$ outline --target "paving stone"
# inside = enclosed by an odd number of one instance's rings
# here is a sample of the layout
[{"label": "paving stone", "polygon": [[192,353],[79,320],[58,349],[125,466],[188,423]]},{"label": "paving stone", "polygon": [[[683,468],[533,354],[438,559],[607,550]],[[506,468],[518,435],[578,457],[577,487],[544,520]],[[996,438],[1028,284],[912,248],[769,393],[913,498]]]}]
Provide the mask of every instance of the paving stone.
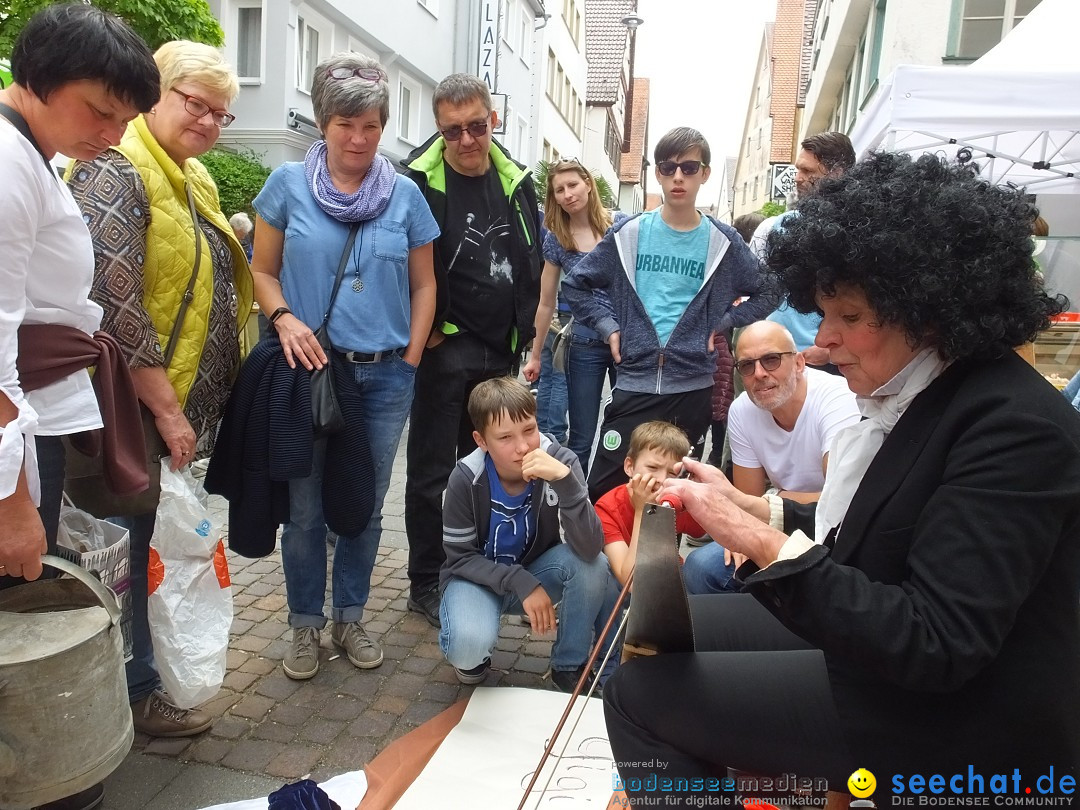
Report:
[{"label": "paving stone", "polygon": [[421,657],[433,659],[437,661],[442,661],[444,657],[441,649],[437,643],[425,641],[416,645],[414,649],[414,654]]},{"label": "paving stone", "polygon": [[144,753],[153,754],[158,754],[176,757],[183,753],[192,743],[192,738],[189,737],[185,738],[151,738],[143,748]]},{"label": "paving stone", "polygon": [[336,695],[333,699],[327,702],[319,711],[319,716],[325,719],[345,721],[350,721],[356,719],[364,709],[365,704],[354,698],[343,695]]},{"label": "paving stone", "polygon": [[265,772],[267,766],[271,760],[282,752],[282,748],[280,744],[262,740],[255,740],[245,739],[236,743],[232,750],[222,758],[221,764],[227,767],[260,773]]},{"label": "paving stone", "polygon": [[429,676],[429,680],[445,683],[458,683],[456,675],[453,669],[449,664],[443,663]]},{"label": "paving stone", "polygon": [[234,592],[232,598],[234,610],[238,608],[244,608],[250,605],[258,598],[254,594],[240,593],[235,593],[235,579],[234,581]]},{"label": "paving stone", "polygon": [[287,779],[296,779],[307,776],[320,760],[323,753],[321,749],[296,745],[294,744],[276,756],[266,765],[265,773]]},{"label": "paving stone", "polygon": [[418,635],[404,632],[399,629],[396,629],[385,636],[384,641],[385,644],[394,645],[411,648],[415,646],[421,639]]},{"label": "paving stone", "polygon": [[285,703],[281,703],[273,708],[266,718],[269,721],[291,726],[300,726],[312,718],[312,711],[306,707]]},{"label": "paving stone", "polygon": [[256,694],[278,701],[284,700],[294,694],[300,686],[300,682],[288,678],[282,669],[264,677],[259,681],[254,690]]},{"label": "paving stone", "polygon": [[262,722],[254,726],[251,731],[249,737],[252,739],[258,739],[281,743],[290,743],[297,737],[297,729],[291,726],[270,722]]},{"label": "paving stone", "polygon": [[550,658],[552,645],[551,642],[539,641],[533,641],[524,645],[523,654],[530,656],[545,658]]},{"label": "paving stone", "polygon": [[370,710],[364,712],[347,727],[347,732],[353,736],[360,737],[381,737],[389,732],[398,720],[399,716]]},{"label": "paving stone", "polygon": [[242,619],[249,620],[256,623],[264,621],[273,615],[272,611],[263,610],[252,606],[249,606],[236,615]]},{"label": "paving stone", "polygon": [[280,664],[289,653],[291,648],[291,633],[289,641],[283,640],[272,641],[263,648],[261,652],[262,657],[273,660],[275,665]]},{"label": "paving stone", "polygon": [[236,691],[241,692],[246,691],[259,677],[256,673],[234,671],[229,673],[224,677],[223,686]]},{"label": "paving stone", "polygon": [[318,711],[334,697],[335,693],[331,688],[315,679],[301,683],[300,687],[291,699],[293,704]]},{"label": "paving stone", "polygon": [[384,609],[389,603],[389,599],[374,596],[370,596],[366,605],[366,610],[378,612]]},{"label": "paving stone", "polygon": [[405,698],[389,695],[380,695],[371,705],[372,709],[380,712],[384,712],[397,715],[403,714],[407,709],[411,702]]},{"label": "paving stone", "polygon": [[412,704],[402,717],[403,721],[416,725],[420,725],[446,709],[450,705],[450,701],[443,702],[437,701],[424,700]]},{"label": "paving stone", "polygon": [[408,673],[398,673],[397,677],[388,680],[384,685],[381,693],[407,698],[415,698],[420,692],[425,682],[425,678]]},{"label": "paving stone", "polygon": [[237,648],[248,652],[257,653],[261,652],[271,643],[270,640],[250,634],[231,639],[230,643]]},{"label": "paving stone", "polygon": [[504,671],[512,667],[518,656],[517,652],[510,652],[497,649],[491,656],[491,661],[492,667]]},{"label": "paving stone", "polygon": [[226,657],[226,669],[230,671],[239,669],[252,657],[249,653],[231,647],[227,650]]},{"label": "paving stone", "polygon": [[[286,597],[284,593],[273,592],[259,598],[253,603],[252,607],[259,609],[277,612],[286,606]],[[271,585],[274,583],[266,583]]]},{"label": "paving stone", "polygon": [[324,745],[329,744],[342,734],[347,725],[343,722],[316,717],[303,725],[299,730],[298,739],[304,741]]},{"label": "paving stone", "polygon": [[255,625],[255,623],[251,621],[234,617],[230,626],[230,635],[242,635],[250,631]]},{"label": "paving stone", "polygon": [[258,580],[258,573],[245,570],[238,571],[230,570],[230,580],[234,587],[241,586],[248,586]]},{"label": "paving stone", "polygon": [[250,656],[246,662],[239,667],[239,670],[243,672],[250,672],[262,675],[267,674],[275,669],[279,666],[279,661],[260,656]]},{"label": "paving stone", "polygon": [[369,702],[379,691],[386,679],[381,675],[383,666],[376,670],[358,671],[343,680],[337,687],[338,692]]},{"label": "paving stone", "polygon": [[254,720],[262,720],[274,706],[275,702],[269,698],[252,695],[248,695],[231,708],[231,713],[233,716],[242,717]]},{"label": "paving stone", "polygon": [[237,739],[245,735],[251,729],[251,723],[241,717],[225,716],[215,721],[209,732],[214,737],[228,739]]},{"label": "paving stone", "polygon": [[514,668],[529,673],[542,673],[546,671],[550,668],[550,662],[548,658],[544,658],[529,656],[520,656],[514,665]]},{"label": "paving stone", "polygon": [[383,643],[382,646],[385,659],[400,660],[406,658],[411,652],[411,648],[404,646],[399,646]]},{"label": "paving stone", "polygon": [[374,597],[386,600],[398,598],[401,594],[400,590],[383,587],[372,587],[369,593],[370,597]]},{"label": "paving stone", "polygon": [[496,651],[512,652],[516,655],[522,645],[522,640],[518,639],[500,636],[496,642]]},{"label": "paving stone", "polygon": [[345,734],[338,738],[328,749],[321,762],[312,770],[311,777],[317,781],[326,779],[340,773],[362,769],[369,762],[373,759],[380,749],[376,741],[366,738],[355,737]]},{"label": "paving stone", "polygon": [[216,696],[199,707],[202,710],[207,712],[216,717],[219,717],[226,714],[233,705],[242,698],[241,694],[229,690],[228,684],[224,684],[226,688],[219,692]]},{"label": "paving stone", "polygon": [[401,670],[420,675],[428,675],[435,669],[439,662],[433,659],[413,656],[406,659],[400,663]]},{"label": "paving stone", "polygon": [[448,683],[437,683],[429,682],[422,688],[421,697],[424,700],[429,700],[443,703],[448,705],[456,700],[458,691],[458,685],[456,682],[452,684]]},{"label": "paving stone", "polygon": [[227,740],[208,738],[195,742],[185,754],[186,759],[198,762],[211,764],[219,762],[226,754],[232,750],[233,744]]},{"label": "paving stone", "polygon": [[[276,640],[281,638],[283,634],[281,626],[277,622],[269,621],[270,620],[253,625],[249,634],[270,640]],[[288,635],[291,642],[291,630]]]},{"label": "paving stone", "polygon": [[392,625],[383,620],[375,620],[365,621],[364,626],[368,633],[373,636],[380,637],[391,630]]},{"label": "paving stone", "polygon": [[500,637],[517,639],[521,639],[529,634],[529,628],[523,626],[511,625],[504,625],[500,631]]}]

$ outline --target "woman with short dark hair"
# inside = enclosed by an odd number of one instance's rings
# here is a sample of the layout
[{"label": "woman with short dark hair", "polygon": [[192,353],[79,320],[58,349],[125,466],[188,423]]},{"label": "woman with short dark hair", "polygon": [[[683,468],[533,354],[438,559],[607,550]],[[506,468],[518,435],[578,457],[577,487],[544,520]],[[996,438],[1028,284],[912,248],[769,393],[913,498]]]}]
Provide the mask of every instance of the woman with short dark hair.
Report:
[{"label": "woman with short dark hair", "polygon": [[[412,181],[397,174],[389,160],[377,151],[389,113],[389,91],[385,69],[374,60],[356,53],[340,53],[317,65],[311,91],[315,117],[324,138],[312,145],[303,163],[286,163],[274,170],[253,205],[257,213],[253,266],[257,300],[271,324],[290,367],[345,369],[353,385],[337,393],[360,404],[364,424],[346,423],[344,431],[366,432],[374,474],[374,512],[365,529],[336,538],[332,573],[332,640],[359,669],[377,668],[384,658],[380,645],[367,635],[362,620],[381,534],[381,512],[395,453],[412,402],[415,375],[434,316],[436,294],[431,245],[440,232],[420,191]],[[290,521],[281,533],[282,556],[293,642],[283,665],[287,677],[298,679],[312,678],[319,669],[319,634],[326,624],[324,609],[327,573],[322,477],[332,475],[327,463],[327,443],[341,447],[348,439],[339,434],[315,439],[311,475],[289,481]],[[314,335],[326,316],[343,258],[344,270],[327,323],[332,350],[325,354]]]},{"label": "woman with short dark hair", "polygon": [[[920,793],[931,774],[963,774],[963,787],[944,783],[950,797],[969,790],[971,772],[988,785],[994,774],[1008,774],[1010,793],[1038,786],[1041,793],[1072,794],[1080,751],[1080,420],[1064,398],[1013,350],[1045,328],[1066,302],[1045,292],[1031,253],[1032,206],[1021,191],[988,185],[970,168],[947,165],[936,157],[878,154],[820,185],[781,230],[770,233],[768,263],[795,309],[824,316],[815,343],[826,348],[858,399],[864,419],[836,436],[821,501],[816,506],[744,495],[706,466],[687,461],[692,480],[668,480],[660,497],[673,493],[718,543],[751,559],[738,572],[747,593],[690,598],[698,653],[631,660],[605,685],[605,708],[612,745],[624,782],[650,776],[637,762],[665,762],[661,777],[724,777],[728,767],[766,774],[826,777],[834,791],[858,768],[867,767],[890,794]],[[671,788],[682,802],[692,796]]]}]

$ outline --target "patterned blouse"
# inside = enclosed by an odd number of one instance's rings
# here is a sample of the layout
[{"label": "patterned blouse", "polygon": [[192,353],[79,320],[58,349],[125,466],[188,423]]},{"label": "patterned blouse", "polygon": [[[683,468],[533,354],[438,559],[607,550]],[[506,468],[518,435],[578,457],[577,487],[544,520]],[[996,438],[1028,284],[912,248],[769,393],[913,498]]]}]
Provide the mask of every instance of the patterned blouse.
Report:
[{"label": "patterned blouse", "polygon": [[[69,183],[93,238],[95,257],[95,276],[90,296],[105,309],[101,328],[118,340],[132,368],[164,366],[165,349],[159,343],[157,332],[143,303],[145,249],[150,220],[150,205],[138,170],[123,156],[111,149],[92,163],[77,162]],[[197,437],[195,459],[208,457],[212,450],[219,421],[239,365],[240,358],[237,331],[237,299],[233,279],[233,258],[226,238],[200,214],[199,224],[212,260],[214,277],[208,334],[184,411]]]}]

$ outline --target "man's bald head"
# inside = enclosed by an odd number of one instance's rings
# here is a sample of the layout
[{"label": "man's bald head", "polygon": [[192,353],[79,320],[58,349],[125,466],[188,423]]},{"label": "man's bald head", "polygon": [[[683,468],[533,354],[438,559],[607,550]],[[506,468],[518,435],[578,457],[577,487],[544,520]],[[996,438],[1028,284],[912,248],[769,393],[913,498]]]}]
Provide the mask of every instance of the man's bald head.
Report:
[{"label": "man's bald head", "polygon": [[759,340],[767,340],[774,346],[773,351],[796,352],[796,344],[789,330],[781,324],[766,320],[762,320],[750,324],[744,328],[740,334],[736,351],[736,360],[744,359],[743,350],[744,345],[756,344]]},{"label": "man's bald head", "polygon": [[[783,325],[767,320],[753,323],[743,329],[736,343],[735,359],[738,372],[742,375],[747,395],[756,406],[769,411],[773,411],[786,405],[798,392],[804,376],[805,361],[797,349],[792,335]],[[771,365],[770,360],[777,363],[770,371],[762,364],[762,360]]]}]

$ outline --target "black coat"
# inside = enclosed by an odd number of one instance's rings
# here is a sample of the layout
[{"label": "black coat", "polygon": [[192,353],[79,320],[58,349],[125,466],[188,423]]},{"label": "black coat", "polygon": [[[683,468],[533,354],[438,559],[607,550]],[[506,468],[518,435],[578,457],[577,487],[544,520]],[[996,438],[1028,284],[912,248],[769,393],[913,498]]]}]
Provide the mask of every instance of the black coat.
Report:
[{"label": "black coat", "polygon": [[[968,764],[984,774],[1021,772],[1028,787],[1053,764],[1056,780],[1064,772],[1080,775],[1080,414],[1025,361],[1012,354],[998,361],[958,361],[914,400],[887,438],[859,486],[831,551],[823,546],[745,577],[751,592],[790,629],[824,651],[835,698],[852,753],[883,782],[882,774],[967,774]],[[787,528],[812,527],[812,510],[784,502]]]},{"label": "black coat", "polygon": [[[246,557],[263,557],[274,551],[278,526],[289,521],[289,480],[308,477],[312,472],[313,438],[309,372],[299,365],[290,369],[275,335],[258,343],[243,364],[227,404],[205,482],[207,492],[224,496],[229,502],[229,548]],[[348,428],[328,441],[322,480],[322,507],[328,528],[344,536],[357,535],[367,526],[374,508],[374,471],[364,416],[347,363],[333,358],[336,392]]]}]

